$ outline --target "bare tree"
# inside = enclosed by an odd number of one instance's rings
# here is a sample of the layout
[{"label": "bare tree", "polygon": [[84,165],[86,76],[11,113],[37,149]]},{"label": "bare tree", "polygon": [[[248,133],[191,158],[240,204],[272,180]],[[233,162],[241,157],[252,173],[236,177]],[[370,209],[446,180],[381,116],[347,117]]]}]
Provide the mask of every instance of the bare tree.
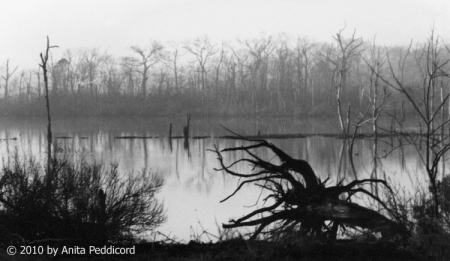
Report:
[{"label": "bare tree", "polygon": [[18,93],[18,97],[20,102],[22,102],[22,84],[26,81],[25,76],[25,70],[22,70],[20,73],[19,84],[18,89],[19,87]]},{"label": "bare tree", "polygon": [[[288,97],[292,97],[290,96],[293,95],[291,87],[289,83],[290,79],[289,74],[291,51],[289,47],[289,38],[284,34],[279,35],[278,43],[276,43],[275,47],[276,59],[275,57],[276,69],[277,77],[276,86],[276,105],[277,111],[285,113],[288,101]],[[274,94],[270,96],[275,96]]]},{"label": "bare tree", "polygon": [[306,97],[307,91],[310,87],[311,91],[311,105],[313,109],[315,106],[315,95],[314,88],[312,88],[312,81],[311,70],[313,66],[314,44],[309,41],[305,38],[298,38],[296,44],[294,51],[294,64],[296,68],[296,72],[298,89],[295,96],[295,101],[297,101],[297,95],[303,96],[302,102],[306,102],[307,101]]},{"label": "bare tree", "polygon": [[40,72],[40,68],[41,68],[39,65],[37,73],[35,70],[34,74],[35,73],[37,77],[37,81],[38,87],[37,85],[38,91],[38,96],[40,99],[41,95],[41,83]]},{"label": "bare tree", "polygon": [[233,54],[229,55],[231,56],[225,56],[224,61],[225,73],[225,77],[226,99],[226,107],[225,112],[228,113],[229,108],[232,101],[234,97],[236,92],[237,70],[237,65],[236,60]]},{"label": "bare tree", "polygon": [[215,103],[216,101],[219,105],[220,104],[219,95],[219,84],[221,67],[223,63],[225,55],[224,41],[222,44],[219,57],[216,58],[214,69],[215,73],[214,85],[215,87]]},{"label": "bare tree", "polygon": [[179,73],[179,60],[183,53],[180,53],[179,44],[175,42],[171,42],[170,45],[173,49],[171,52],[168,51],[164,53],[163,57],[163,61],[164,59],[166,65],[173,71],[176,92],[180,92]]},{"label": "bare tree", "polygon": [[50,67],[51,72],[52,86],[52,93],[55,95],[61,92],[62,93],[66,94],[67,93],[68,83],[68,77],[69,63],[66,58],[62,58],[55,64],[52,63],[51,69]]},{"label": "bare tree", "polygon": [[[233,87],[236,87],[232,90],[236,91],[238,89],[243,93],[247,92],[249,86],[247,86],[249,75],[250,73],[248,69],[249,68],[250,60],[249,62],[250,54],[246,51],[241,49],[239,50],[230,47],[230,51],[231,50],[233,54],[232,58],[235,62],[234,69],[231,71],[235,71],[235,79]],[[243,106],[244,105],[238,103],[239,107]],[[235,99],[233,101],[236,103]],[[230,98],[230,102],[232,101]]]},{"label": "bare tree", "polygon": [[9,58],[6,62],[6,76],[2,76],[2,77],[5,81],[5,87],[4,98],[6,102],[8,99],[9,93],[8,84],[11,77],[14,73],[17,70],[18,66],[15,67],[11,73],[10,71],[10,67],[9,60],[10,62]]},{"label": "bare tree", "polygon": [[137,53],[140,57],[140,61],[139,66],[142,66],[142,70],[138,71],[142,76],[141,87],[144,101],[147,95],[147,90],[148,72],[151,67],[161,60],[162,51],[163,47],[159,42],[153,40],[150,47],[146,48],[142,48],[138,46],[134,46],[130,47],[133,52]]},{"label": "bare tree", "polygon": [[197,38],[194,41],[186,43],[184,47],[188,52],[194,55],[197,61],[200,68],[201,78],[202,102],[202,110],[204,111],[205,107],[204,105],[207,94],[205,91],[206,82],[207,78],[207,65],[209,58],[214,55],[217,51],[216,46],[211,43],[209,38],[205,34],[205,36]]},{"label": "bare tree", "polygon": [[32,73],[32,71],[27,72],[29,73],[29,77],[28,79],[24,77],[24,79],[26,86],[26,102],[28,103],[30,101],[31,89]]},{"label": "bare tree", "polygon": [[77,68],[78,66],[75,62],[75,55],[73,51],[71,50],[65,50],[63,54],[65,61],[67,61],[66,67],[65,84],[64,82],[65,90],[65,94],[68,94],[70,88],[70,94],[73,95],[75,94],[75,90],[78,76]]},{"label": "bare tree", "polygon": [[265,38],[263,37],[259,39],[255,39],[251,41],[245,41],[245,45],[246,45],[249,51],[250,56],[252,59],[250,66],[250,70],[252,91],[252,104],[254,108],[254,112],[258,114],[260,113],[260,102],[258,96],[262,96],[267,90],[268,65],[269,61],[269,57],[275,47],[272,41],[272,37]]},{"label": "bare tree", "polygon": [[51,48],[55,48],[59,46],[51,46],[50,47],[48,35],[47,37],[47,45],[46,50],[44,56],[42,53],[40,54],[41,62],[42,63],[38,65],[43,69],[44,82],[45,90],[45,94],[47,113],[47,151],[48,155],[47,162],[47,174],[49,175],[51,172],[51,165],[52,155],[51,150],[52,140],[51,119],[50,107],[49,96],[48,82],[47,69],[47,65],[49,57],[49,51]]},{"label": "bare tree", "polygon": [[129,95],[134,96],[135,94],[135,90],[134,77],[135,67],[137,66],[137,62],[134,58],[128,57],[122,57],[121,60],[120,64],[122,69],[123,79],[125,83],[126,81],[126,87],[129,94]]},{"label": "bare tree", "polygon": [[[78,70],[80,75],[80,83],[87,83],[89,87],[91,97],[97,97],[99,93],[98,75],[99,71],[100,65],[104,60],[105,55],[101,54],[99,48],[88,49],[80,50],[79,60],[78,64],[79,68]],[[78,91],[81,92],[80,88]]]},{"label": "bare tree", "polygon": [[105,57],[104,67],[102,73],[102,85],[105,86],[105,93],[110,96],[112,96],[120,93],[121,85],[122,87],[123,80],[120,76],[118,69],[116,65],[116,61],[114,57],[113,57],[109,55]]},{"label": "bare tree", "polygon": [[[342,110],[341,99],[341,91],[348,88],[347,83],[348,70],[349,70],[352,59],[358,56],[362,50],[360,48],[362,44],[362,39],[354,37],[356,32],[354,32],[351,38],[347,40],[343,37],[342,33],[346,28],[342,28],[333,38],[337,43],[337,48],[329,48],[326,54],[323,54],[330,63],[334,66],[333,81],[335,92],[337,104],[337,108],[340,126],[342,131],[344,135],[348,135],[350,130],[348,128],[350,126],[349,121],[349,117],[347,117],[347,128],[346,128],[344,123]],[[348,106],[348,114],[350,111],[350,103]]]},{"label": "bare tree", "polygon": [[[382,81],[380,77],[382,73],[385,62],[385,56],[381,48],[382,47],[377,46],[374,39],[369,48],[369,56],[367,60],[363,58],[369,69],[369,84],[368,82],[369,90],[370,114],[372,125],[372,129],[374,137],[373,150],[373,160],[372,177],[377,179],[378,175],[379,160],[378,153],[378,128],[379,130],[378,122],[381,112],[385,109],[388,96],[386,85],[382,86]],[[382,93],[379,91],[382,90]]]},{"label": "bare tree", "polygon": [[[421,89],[422,93],[420,97],[416,97],[412,90],[407,86],[411,84],[411,79],[404,79],[403,74],[403,70],[404,66],[399,66],[400,70],[396,70],[393,61],[387,51],[387,61],[389,68],[389,78],[376,73],[383,82],[401,94],[407,101],[418,116],[419,122],[419,126],[423,126],[425,130],[417,135],[410,134],[405,131],[406,125],[403,120],[403,117],[392,116],[400,129],[401,139],[406,140],[409,144],[413,145],[418,155],[426,170],[433,202],[432,207],[433,217],[438,218],[441,216],[439,210],[441,205],[439,193],[439,164],[445,154],[450,148],[450,136],[446,135],[438,135],[450,127],[450,120],[446,119],[439,120],[439,116],[445,108],[450,94],[443,95],[439,98],[437,94],[437,88],[438,84],[446,82],[448,84],[450,77],[448,73],[449,67],[450,59],[443,54],[444,49],[433,31],[430,37],[425,45],[417,50],[415,50],[416,56],[412,58],[411,45],[409,47],[405,55],[400,57],[398,64],[403,65],[411,58],[415,60],[419,75],[421,76]],[[376,72],[376,68],[372,67],[372,71]]]}]

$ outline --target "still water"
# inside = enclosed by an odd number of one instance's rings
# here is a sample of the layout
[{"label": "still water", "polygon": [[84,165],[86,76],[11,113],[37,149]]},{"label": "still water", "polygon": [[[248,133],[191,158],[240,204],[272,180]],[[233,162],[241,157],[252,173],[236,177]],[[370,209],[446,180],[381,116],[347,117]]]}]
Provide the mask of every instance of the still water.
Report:
[{"label": "still water", "polygon": [[[186,120],[183,116],[173,118],[89,118],[53,119],[53,130],[60,153],[64,153],[69,159],[84,159],[90,162],[119,163],[119,171],[126,172],[147,171],[164,178],[164,185],[157,198],[164,203],[168,220],[157,230],[163,234],[186,242],[205,231],[214,234],[218,233],[217,227],[231,219],[240,217],[256,208],[255,203],[261,193],[260,189],[251,185],[245,187],[232,198],[222,203],[219,202],[233,192],[239,183],[239,179],[213,169],[219,167],[216,155],[210,151],[215,145],[220,149],[242,145],[244,141],[216,138],[229,133],[221,125],[243,135],[306,133],[310,134],[339,133],[339,127],[336,119],[307,119],[279,118],[257,119],[246,118],[208,119],[192,118],[190,136],[212,136],[204,139],[190,139],[188,148],[185,147],[183,139],[168,140],[169,127],[172,123],[173,136],[181,136]],[[351,166],[348,151],[349,141],[327,136],[316,135],[293,139],[274,139],[270,141],[293,157],[307,160],[322,180],[331,177],[329,185],[343,179],[348,183],[356,176],[360,178],[374,176],[387,179],[395,186],[411,191],[424,181],[423,169],[413,148],[406,146],[391,153],[389,138],[378,143],[378,155],[381,159],[374,163],[374,139],[359,139],[355,141],[353,152],[354,171]],[[17,150],[20,155],[32,155],[37,159],[42,161],[46,152],[46,123],[44,119],[1,119],[0,124],[0,151],[4,165],[8,162],[10,154]],[[226,161],[231,162],[244,156],[242,152],[224,154]],[[257,152],[260,157],[273,161],[273,153],[260,148]],[[251,173],[251,166],[239,165],[238,170],[244,173]],[[123,136],[154,137],[143,139],[118,139]],[[206,241],[215,238],[204,234],[201,238]]]}]

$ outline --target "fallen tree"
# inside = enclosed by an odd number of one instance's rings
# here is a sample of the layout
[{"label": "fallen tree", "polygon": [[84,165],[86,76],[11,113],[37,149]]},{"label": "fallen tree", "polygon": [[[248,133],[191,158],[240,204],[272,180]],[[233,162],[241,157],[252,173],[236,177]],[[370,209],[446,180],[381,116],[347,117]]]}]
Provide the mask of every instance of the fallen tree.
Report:
[{"label": "fallen tree", "polygon": [[[217,154],[221,167],[215,171],[224,171],[230,175],[243,178],[235,191],[221,202],[225,201],[232,197],[246,184],[252,183],[269,192],[269,196],[263,199],[266,204],[270,198],[273,203],[269,206],[258,209],[236,220],[230,220],[230,224],[223,224],[224,229],[251,226],[258,226],[250,239],[256,239],[259,234],[264,233],[270,238],[281,237],[295,231],[304,235],[314,235],[323,239],[335,240],[339,227],[357,227],[367,229],[374,232],[381,232],[383,237],[390,237],[397,234],[406,235],[408,231],[401,223],[390,219],[376,211],[351,202],[352,196],[358,193],[367,195],[376,201],[389,212],[388,207],[381,199],[364,188],[364,184],[376,183],[383,184],[389,191],[390,188],[385,180],[373,179],[354,180],[346,185],[341,181],[335,186],[327,186],[328,178],[323,181],[315,174],[309,163],[303,160],[293,158],[271,143],[264,140],[253,140],[238,136],[243,140],[251,142],[251,145],[228,148],[220,150],[216,147],[213,151]],[[255,154],[254,149],[264,148],[272,151],[279,160],[279,165],[262,159]],[[223,152],[244,151],[249,157],[236,160],[231,165],[226,165],[223,158]],[[254,171],[250,173],[238,173],[232,167],[242,163],[252,165]],[[262,231],[271,224],[277,225],[266,232]],[[395,217],[395,212],[390,215]]]}]

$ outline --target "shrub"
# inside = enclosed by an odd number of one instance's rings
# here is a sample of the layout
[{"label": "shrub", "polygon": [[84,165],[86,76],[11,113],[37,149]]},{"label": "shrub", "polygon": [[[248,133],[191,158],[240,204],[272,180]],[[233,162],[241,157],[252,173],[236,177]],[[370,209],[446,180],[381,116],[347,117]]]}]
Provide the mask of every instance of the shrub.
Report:
[{"label": "shrub", "polygon": [[145,173],[134,173],[122,174],[118,172],[117,164],[113,164],[108,169],[101,164],[89,164],[85,162],[72,163],[66,160],[54,158],[51,162],[50,173],[45,173],[46,169],[31,159],[20,160],[16,153],[11,165],[6,165],[0,173],[0,231],[19,235],[28,241],[54,239],[74,240],[104,242],[108,240],[114,241],[133,238],[141,232],[152,230],[165,221],[163,206],[155,198],[155,194],[159,191],[163,184],[162,180],[156,176]]}]

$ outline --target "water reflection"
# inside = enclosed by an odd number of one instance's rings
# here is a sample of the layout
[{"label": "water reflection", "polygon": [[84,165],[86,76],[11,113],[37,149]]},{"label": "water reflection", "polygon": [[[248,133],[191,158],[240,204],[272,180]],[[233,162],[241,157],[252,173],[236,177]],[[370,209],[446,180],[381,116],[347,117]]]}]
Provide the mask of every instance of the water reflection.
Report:
[{"label": "water reflection", "polygon": [[[172,119],[165,120],[159,119],[160,123],[155,125],[130,120],[125,124],[102,124],[97,121],[82,120],[55,124],[55,134],[58,151],[70,160],[102,161],[107,165],[112,162],[118,162],[120,172],[144,171],[154,173],[164,178],[165,184],[158,198],[164,201],[169,221],[158,230],[167,235],[175,235],[178,239],[189,240],[192,231],[205,229],[212,233],[217,231],[217,224],[226,223],[230,219],[239,217],[251,211],[247,206],[260,207],[253,205],[260,194],[260,188],[249,185],[225,203],[218,203],[235,190],[239,180],[222,172],[213,171],[219,166],[215,154],[208,151],[216,146],[220,149],[245,145],[245,141],[213,138],[201,139],[173,139],[165,134]],[[424,175],[419,175],[423,170],[413,148],[404,147],[391,154],[390,138],[376,142],[372,139],[357,139],[350,151],[351,141],[321,136],[314,136],[302,139],[269,140],[295,158],[299,158],[307,160],[322,180],[331,177],[331,182],[336,183],[342,180],[349,182],[355,178],[385,178],[407,189],[413,188],[424,181]],[[13,122],[0,128],[0,151],[5,165],[12,160],[7,156],[17,150],[20,155],[32,155],[41,161],[45,158],[46,143],[45,123],[32,122],[28,124]],[[229,123],[230,128],[244,134],[269,133],[298,133],[282,119],[272,124],[247,120],[242,121],[227,119],[226,122],[209,121],[201,122],[194,119],[191,123],[191,135],[224,135],[224,130],[217,125]],[[244,156],[242,151],[226,153],[226,161],[230,163]],[[274,161],[274,155],[266,149],[261,149],[256,153],[261,158]],[[251,166],[240,164],[238,171],[244,173],[251,173]],[[174,135],[181,134],[182,123],[173,127]],[[116,139],[124,136],[154,137],[150,138]],[[314,129],[305,129],[305,124],[297,124],[310,134]],[[316,122],[313,128],[325,130],[322,125]],[[379,188],[373,187],[373,193],[379,193]],[[88,121],[87,128],[79,128]],[[324,126],[329,126],[329,122],[322,122]]]}]

